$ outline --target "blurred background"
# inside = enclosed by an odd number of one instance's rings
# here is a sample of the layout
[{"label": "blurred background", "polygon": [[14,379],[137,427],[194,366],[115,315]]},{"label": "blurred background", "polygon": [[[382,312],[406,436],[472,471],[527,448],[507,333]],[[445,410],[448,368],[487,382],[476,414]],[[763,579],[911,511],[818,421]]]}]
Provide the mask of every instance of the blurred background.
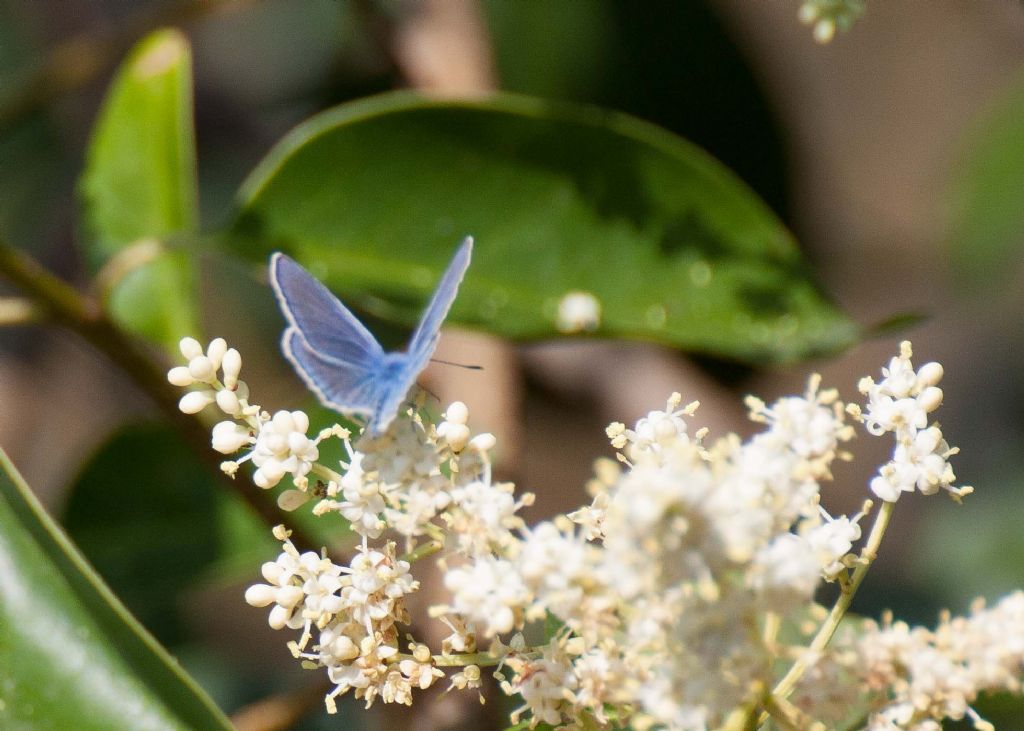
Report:
[{"label": "blurred background", "polygon": [[[1024,376],[1020,368],[1024,295],[1024,8],[1014,0],[874,0],[854,27],[823,47],[797,19],[798,2],[730,0],[575,0],[566,3],[535,0],[239,0],[233,1],[0,0],[0,234],[71,282],[84,283],[87,271],[77,248],[75,183],[93,122],[114,68],[134,41],[154,27],[179,26],[193,45],[199,180],[204,227],[226,221],[239,183],[288,129],[322,109],[373,93],[406,86],[441,95],[476,95],[499,89],[596,104],[630,113],[695,141],[743,178],[792,229],[828,293],[859,323],[869,326],[901,313],[921,313],[926,319],[825,360],[779,369],[744,367],[643,344],[570,340],[514,346],[471,332],[447,331],[438,357],[485,365],[482,375],[432,366],[423,382],[443,399],[467,400],[475,428],[496,432],[503,447],[502,474],[538,496],[530,520],[581,504],[594,457],[611,455],[603,429],[612,420],[632,422],[676,390],[703,403],[697,422],[748,434],[740,397],[753,391],[767,400],[801,390],[814,369],[852,401],[859,376],[876,374],[903,338],[913,339],[916,363],[939,359],[946,367],[943,425],[962,453],[954,463],[960,481],[978,488],[963,506],[913,495],[901,502],[880,558],[857,599],[856,610],[872,616],[889,607],[906,620],[931,624],[942,606],[960,613],[976,594],[995,598],[1024,585],[1024,449]],[[255,551],[272,551],[245,526],[227,531],[247,551],[213,550],[215,526],[195,522],[194,512],[213,505],[202,468],[187,474],[185,448],[162,438],[161,426],[127,427],[156,417],[152,407],[103,357],[72,335],[50,328],[0,329],[0,444],[122,597],[229,713],[276,692],[288,694],[281,728],[485,728],[497,724],[501,709],[469,713],[455,696],[419,706],[415,717],[380,708],[367,715],[343,703],[341,720],[322,713],[317,674],[296,670],[283,642],[242,599],[243,587],[256,577]],[[244,353],[246,380],[266,408],[290,407],[304,396],[275,348],[281,324],[268,290],[254,290],[232,266],[212,261],[203,273],[205,325]],[[862,438],[853,443],[856,462],[840,466],[824,500],[834,512],[855,512],[886,447]],[[189,535],[188,572],[163,566],[144,536],[208,529],[209,535]],[[162,464],[174,475],[179,502],[156,512],[136,492]],[[249,728],[274,728],[260,706]],[[116,449],[101,447],[119,429]]]}]

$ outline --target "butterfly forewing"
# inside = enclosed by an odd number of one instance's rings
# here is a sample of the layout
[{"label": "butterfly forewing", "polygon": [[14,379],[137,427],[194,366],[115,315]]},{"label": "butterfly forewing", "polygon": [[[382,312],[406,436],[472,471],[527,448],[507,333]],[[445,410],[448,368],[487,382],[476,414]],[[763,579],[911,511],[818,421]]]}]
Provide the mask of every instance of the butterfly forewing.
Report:
[{"label": "butterfly forewing", "polygon": [[468,236],[460,245],[437,287],[435,292],[409,342],[407,352],[414,365],[414,378],[425,366],[435,349],[439,338],[440,328],[450,309],[469,264],[472,252],[473,238]]},{"label": "butterfly forewing", "polygon": [[283,313],[291,326],[300,332],[308,345],[315,352],[339,361],[371,367],[375,366],[384,355],[383,349],[374,337],[350,311],[327,288],[293,260],[285,255],[275,252],[270,263],[270,279]]}]

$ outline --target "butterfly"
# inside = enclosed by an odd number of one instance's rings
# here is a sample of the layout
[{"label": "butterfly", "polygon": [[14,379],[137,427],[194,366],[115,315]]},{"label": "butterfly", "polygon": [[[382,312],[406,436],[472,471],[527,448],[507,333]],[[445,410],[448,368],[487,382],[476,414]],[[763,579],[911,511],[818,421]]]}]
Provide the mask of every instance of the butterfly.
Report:
[{"label": "butterfly", "polygon": [[306,384],[325,406],[344,413],[365,416],[367,431],[374,436],[382,434],[394,419],[409,390],[432,356],[440,336],[440,328],[454,300],[471,258],[473,240],[468,236],[460,245],[411,337],[406,351],[386,352],[377,340],[340,300],[294,260],[279,252],[273,254],[270,263],[270,281],[288,325],[282,336],[282,351]]}]

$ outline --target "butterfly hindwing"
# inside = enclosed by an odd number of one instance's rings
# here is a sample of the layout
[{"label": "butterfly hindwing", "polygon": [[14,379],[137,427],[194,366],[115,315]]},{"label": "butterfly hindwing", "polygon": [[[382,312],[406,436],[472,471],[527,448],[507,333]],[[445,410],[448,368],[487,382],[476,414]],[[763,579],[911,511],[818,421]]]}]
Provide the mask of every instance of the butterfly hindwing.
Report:
[{"label": "butterfly hindwing", "polygon": [[281,253],[274,253],[270,265],[270,279],[282,310],[291,327],[299,331],[313,352],[347,363],[373,365],[384,355],[383,349],[374,337],[337,297],[295,261]]},{"label": "butterfly hindwing", "polygon": [[293,327],[286,329],[282,339],[283,352],[305,383],[324,405],[341,412],[358,413],[368,416],[372,416],[381,400],[379,385],[376,380],[379,364],[369,365],[349,363],[326,357],[311,348],[301,332]]}]

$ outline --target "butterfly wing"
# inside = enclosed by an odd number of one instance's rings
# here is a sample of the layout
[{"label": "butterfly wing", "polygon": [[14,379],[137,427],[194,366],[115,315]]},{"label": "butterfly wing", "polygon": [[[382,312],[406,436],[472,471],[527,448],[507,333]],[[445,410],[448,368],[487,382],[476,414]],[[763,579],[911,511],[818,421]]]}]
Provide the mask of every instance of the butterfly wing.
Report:
[{"label": "butterfly wing", "polygon": [[456,252],[411,338],[406,352],[386,354],[387,364],[383,370],[380,383],[379,400],[375,406],[367,427],[375,434],[383,432],[392,421],[414,382],[429,360],[437,345],[441,326],[454,300],[471,258],[473,241],[471,237],[467,237]]},{"label": "butterfly wing", "polygon": [[282,340],[282,351],[307,386],[325,406],[340,412],[361,414],[365,416],[372,416],[381,400],[381,385],[377,379],[377,368],[326,357],[311,348],[299,330],[291,326],[285,330]]},{"label": "butterfly wing", "polygon": [[372,415],[381,398],[380,385],[376,379],[386,355],[374,337],[336,297],[302,267],[285,255],[276,252],[271,259],[270,279],[282,311],[289,324],[282,337],[282,351],[306,384],[325,406],[343,412]]},{"label": "butterfly wing", "polygon": [[473,244],[472,237],[466,237],[453,257],[421,319],[410,340],[406,353],[410,359],[411,380],[414,380],[425,366],[436,348],[440,335],[440,328],[457,294],[458,289],[470,262]]},{"label": "butterfly wing", "polygon": [[327,358],[353,365],[369,368],[377,366],[385,353],[378,342],[359,320],[321,283],[295,261],[281,253],[274,253],[270,265],[270,280],[282,311],[292,329],[299,332],[311,351]]}]

